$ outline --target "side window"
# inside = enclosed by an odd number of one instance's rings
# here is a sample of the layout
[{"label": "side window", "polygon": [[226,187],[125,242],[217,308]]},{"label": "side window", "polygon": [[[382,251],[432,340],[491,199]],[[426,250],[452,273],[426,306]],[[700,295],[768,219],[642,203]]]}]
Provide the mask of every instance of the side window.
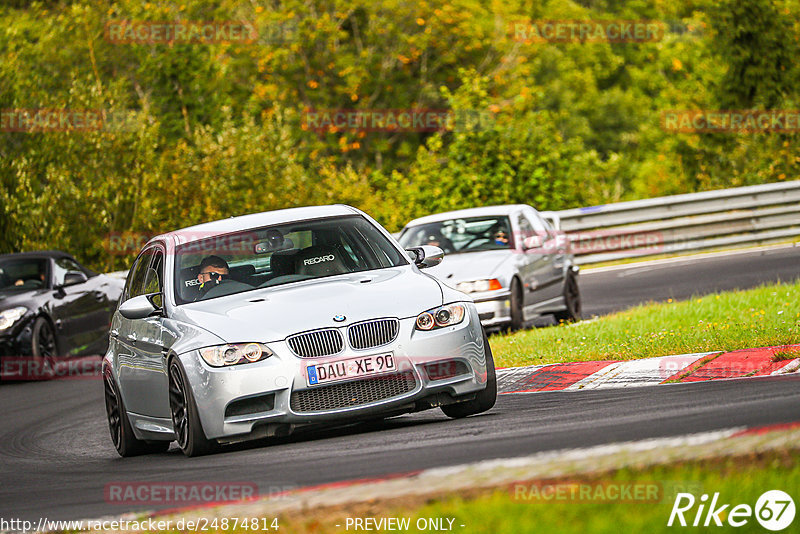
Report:
[{"label": "side window", "polygon": [[542,217],[541,219],[544,225],[549,236],[553,238],[558,238],[559,232],[555,230],[555,229],[552,225],[548,219]]},{"label": "side window", "polygon": [[520,239],[524,241],[526,239],[534,235],[534,229],[528,220],[524,215],[520,214],[518,218],[518,223],[520,231]]},{"label": "side window", "polygon": [[569,237],[562,231],[556,230],[549,220],[543,217],[540,217],[548,233],[548,239],[552,239],[553,244],[552,246],[560,253],[567,251],[571,246]]},{"label": "side window", "polygon": [[[144,286],[144,294],[163,293],[163,275],[164,267],[163,254],[160,250],[156,250],[153,256],[153,259],[150,266],[147,270]],[[153,301],[156,306],[162,306],[163,304],[161,295],[160,295]]]},{"label": "side window", "polygon": [[128,280],[128,284],[125,290],[125,300],[141,295],[146,293],[145,286],[147,279],[147,275],[153,256],[154,249],[151,248],[144,251],[139,257],[129,273]]},{"label": "side window", "polygon": [[55,285],[63,285],[65,276],[69,271],[74,271],[83,272],[83,270],[79,264],[73,260],[68,258],[59,258],[54,261],[54,267]]},{"label": "side window", "polygon": [[532,225],[534,233],[540,236],[544,240],[550,239],[550,235],[547,230],[544,221],[534,212],[529,212],[526,217]]},{"label": "side window", "polygon": [[144,293],[149,294],[161,292],[163,289],[163,253],[158,249],[153,256],[153,260],[146,274]]}]

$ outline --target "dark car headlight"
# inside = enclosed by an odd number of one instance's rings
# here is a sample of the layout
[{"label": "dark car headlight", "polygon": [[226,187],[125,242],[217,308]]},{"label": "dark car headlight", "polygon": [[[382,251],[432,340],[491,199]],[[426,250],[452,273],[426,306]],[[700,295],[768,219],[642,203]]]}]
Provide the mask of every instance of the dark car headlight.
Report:
[{"label": "dark car headlight", "polygon": [[253,363],[268,358],[274,354],[272,350],[264,344],[258,343],[243,343],[241,344],[231,344],[208,347],[199,350],[203,360],[211,366],[216,367],[221,367],[240,364]]},{"label": "dark car headlight", "polygon": [[28,309],[24,307],[15,307],[1,311],[0,312],[0,333],[14,325],[13,324],[27,313]]},{"label": "dark car headlight", "polygon": [[450,304],[421,313],[416,320],[416,328],[420,330],[427,331],[439,328],[450,326],[461,323],[466,315],[466,310],[464,304]]}]

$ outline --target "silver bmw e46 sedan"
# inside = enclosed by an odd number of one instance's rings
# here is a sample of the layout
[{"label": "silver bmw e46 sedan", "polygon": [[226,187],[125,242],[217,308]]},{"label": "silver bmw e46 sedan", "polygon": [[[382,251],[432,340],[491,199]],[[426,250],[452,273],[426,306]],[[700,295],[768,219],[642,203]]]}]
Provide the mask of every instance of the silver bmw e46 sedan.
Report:
[{"label": "silver bmw e46 sedan", "polygon": [[154,237],[146,244],[133,264],[111,326],[109,348],[103,362],[106,407],[112,442],[122,457],[165,450],[173,440],[187,456],[202,455],[234,442],[288,434],[300,425],[374,419],[438,407],[449,417],[460,418],[485,411],[494,406],[497,390],[493,357],[472,298],[441,283],[423,270],[441,262],[443,250],[429,245],[404,249],[375,220],[353,207],[338,205],[289,209],[249,215],[199,225]]},{"label": "silver bmw e46 sedan", "polygon": [[570,243],[564,234],[558,231],[534,208],[527,204],[482,207],[435,214],[410,221],[399,235],[399,242],[404,246],[436,245],[444,250],[446,260],[428,272],[446,284],[472,296],[478,309],[480,319],[485,327],[499,327],[522,328],[526,322],[541,315],[552,314],[557,321],[572,321],[581,319],[581,299],[578,284],[579,269],[570,251]]}]

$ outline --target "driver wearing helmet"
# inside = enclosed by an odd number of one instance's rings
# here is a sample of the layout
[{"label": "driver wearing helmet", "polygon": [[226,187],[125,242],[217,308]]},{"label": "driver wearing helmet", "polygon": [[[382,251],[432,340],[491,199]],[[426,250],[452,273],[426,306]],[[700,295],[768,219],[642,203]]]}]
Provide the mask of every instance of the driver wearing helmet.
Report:
[{"label": "driver wearing helmet", "polygon": [[499,228],[495,233],[493,237],[495,245],[507,246],[509,242],[507,234],[504,228]]}]

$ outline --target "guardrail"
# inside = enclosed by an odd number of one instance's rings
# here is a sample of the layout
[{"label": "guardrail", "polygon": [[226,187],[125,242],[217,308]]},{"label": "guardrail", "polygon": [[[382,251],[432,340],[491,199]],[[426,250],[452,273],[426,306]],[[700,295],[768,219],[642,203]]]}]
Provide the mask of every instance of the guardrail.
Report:
[{"label": "guardrail", "polygon": [[586,264],[665,254],[677,254],[707,249],[757,245],[785,241],[800,237],[800,180],[671,196],[543,213],[565,232],[571,241],[578,263]]}]

